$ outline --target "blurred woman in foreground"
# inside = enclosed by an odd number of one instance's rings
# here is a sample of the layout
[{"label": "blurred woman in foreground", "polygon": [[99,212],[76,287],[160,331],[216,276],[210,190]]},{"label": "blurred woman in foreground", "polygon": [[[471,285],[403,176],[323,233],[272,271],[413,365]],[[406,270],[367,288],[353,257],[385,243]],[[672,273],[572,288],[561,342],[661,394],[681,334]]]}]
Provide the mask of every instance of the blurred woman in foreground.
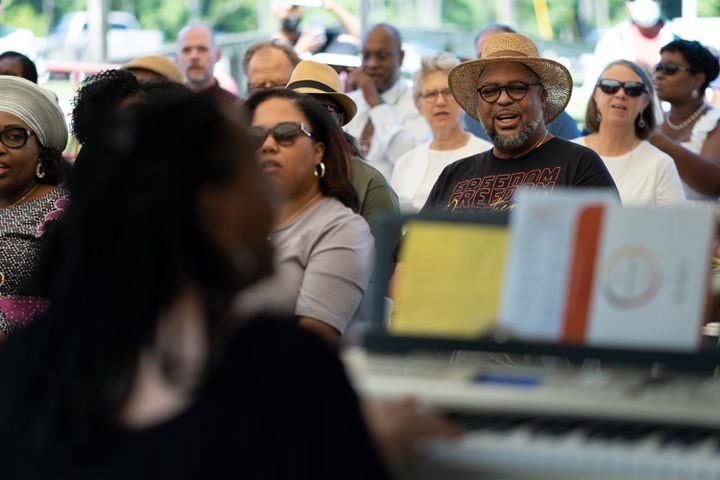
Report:
[{"label": "blurred woman in foreground", "polygon": [[0,76],[0,340],[10,333],[26,325],[45,309],[46,302],[34,277],[42,244],[48,229],[63,212],[69,203],[68,191],[58,185],[63,177],[62,153],[67,142],[68,133],[63,114],[51,93],[23,78],[11,76]]},{"label": "blurred woman in foreground", "polygon": [[660,99],[669,103],[671,107],[659,129],[656,129],[650,137],[650,141],[673,158],[685,187],[687,198],[693,203],[702,203],[717,207],[720,196],[720,130],[717,126],[720,119],[720,109],[714,109],[705,103],[704,94],[710,82],[715,79],[720,71],[717,57],[708,49],[698,42],[678,39],[661,48],[661,61],[655,67],[655,86]]},{"label": "blurred woman in foreground", "polygon": [[103,168],[96,169],[94,181],[81,190],[51,240],[42,267],[51,302],[47,314],[0,347],[0,479],[22,478],[254,478],[299,479],[334,478],[381,479],[387,477],[366,431],[357,403],[337,357],[323,341],[286,318],[237,319],[229,315],[231,301],[236,293],[272,271],[272,251],[267,239],[275,218],[245,132],[218,112],[208,99],[193,98],[158,108],[140,105],[131,121],[121,121],[104,137]]},{"label": "blurred woman in foreground", "polygon": [[638,65],[626,60],[618,60],[608,64],[598,78],[595,89],[587,107],[585,122],[590,134],[574,141],[592,149],[600,155],[613,178],[618,189],[623,205],[643,205],[658,206],[684,204],[686,200],[682,185],[675,165],[670,157],[646,140],[656,127],[656,98],[649,75]]}]

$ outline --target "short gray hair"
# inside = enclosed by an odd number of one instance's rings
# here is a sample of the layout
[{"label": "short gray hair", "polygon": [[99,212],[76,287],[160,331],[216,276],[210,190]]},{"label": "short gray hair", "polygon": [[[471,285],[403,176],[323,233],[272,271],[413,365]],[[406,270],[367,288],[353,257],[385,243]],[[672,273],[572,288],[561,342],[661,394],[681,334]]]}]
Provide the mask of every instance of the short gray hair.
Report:
[{"label": "short gray hair", "polygon": [[413,96],[416,100],[420,92],[421,85],[427,75],[436,72],[443,72],[447,75],[452,68],[460,63],[459,58],[450,52],[441,51],[430,55],[423,56],[421,59],[421,66],[414,76],[413,91]]}]

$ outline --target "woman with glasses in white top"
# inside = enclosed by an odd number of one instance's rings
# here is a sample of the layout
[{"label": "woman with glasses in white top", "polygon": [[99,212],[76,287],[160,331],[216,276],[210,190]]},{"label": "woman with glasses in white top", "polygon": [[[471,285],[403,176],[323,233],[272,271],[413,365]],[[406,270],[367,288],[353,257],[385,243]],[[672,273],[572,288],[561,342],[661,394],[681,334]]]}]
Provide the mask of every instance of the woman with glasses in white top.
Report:
[{"label": "woman with glasses in white top", "polygon": [[427,119],[432,131],[432,139],[409,151],[399,158],[392,173],[391,185],[398,195],[402,210],[410,212],[419,211],[424,205],[435,182],[444,168],[455,161],[489,149],[493,145],[465,131],[462,126],[462,109],[456,102],[448,86],[448,72],[456,65],[460,63],[458,58],[446,51],[422,58],[421,67],[414,78],[414,92],[415,104],[421,115]]},{"label": "woman with glasses in white top", "polygon": [[676,168],[671,158],[646,140],[656,126],[656,98],[649,75],[638,65],[625,59],[609,63],[600,76],[586,110],[585,126],[591,132],[588,136],[578,138],[574,142],[587,146],[600,155],[614,180],[624,205],[669,205],[685,203],[684,191]]},{"label": "woman with glasses in white top", "polygon": [[368,286],[373,266],[374,241],[366,221],[352,210],[357,205],[357,196],[349,179],[348,169],[351,156],[342,132],[325,108],[310,96],[287,89],[273,89],[253,94],[245,104],[251,125],[248,133],[257,151],[263,176],[274,190],[279,212],[270,239],[276,250],[276,275],[246,291],[238,304],[242,311],[269,311],[294,314],[302,325],[330,340],[337,340],[353,319],[361,317],[361,304]]},{"label": "woman with glasses in white top", "polygon": [[720,70],[717,57],[697,41],[676,40],[664,46],[661,50],[661,62],[655,66],[655,86],[660,99],[669,103],[671,107],[659,128],[654,131],[650,137],[651,143],[672,157],[683,181],[688,200],[692,203],[704,203],[717,206],[720,198],[720,131],[717,127],[720,120],[720,110],[712,108],[705,103],[704,94],[709,83],[717,77]]}]

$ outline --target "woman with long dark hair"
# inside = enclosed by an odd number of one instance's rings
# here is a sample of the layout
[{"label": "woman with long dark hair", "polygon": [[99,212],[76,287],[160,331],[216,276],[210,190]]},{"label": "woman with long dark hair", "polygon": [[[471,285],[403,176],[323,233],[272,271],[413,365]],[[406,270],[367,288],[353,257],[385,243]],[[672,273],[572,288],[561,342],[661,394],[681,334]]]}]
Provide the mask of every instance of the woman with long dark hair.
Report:
[{"label": "woman with long dark hair", "polygon": [[257,150],[262,173],[274,190],[279,209],[279,214],[270,238],[277,251],[277,273],[273,278],[247,291],[239,303],[243,309],[272,309],[297,316],[301,324],[331,340],[336,340],[362,311],[361,307],[372,273],[374,242],[366,221],[351,210],[358,200],[348,175],[350,152],[341,130],[325,108],[310,96],[290,90],[274,89],[253,94],[245,104],[252,127],[249,131],[253,146]]},{"label": "woman with long dark hair", "polygon": [[101,136],[103,164],[94,170],[93,180],[80,190],[49,243],[41,269],[50,302],[48,313],[0,347],[0,479],[25,478],[274,478],[279,479],[386,478],[384,469],[370,441],[353,394],[336,355],[327,344],[289,318],[236,318],[228,312],[234,295],[272,270],[272,248],[267,239],[276,218],[245,132],[217,111],[210,100],[194,96],[179,103],[136,106]]}]

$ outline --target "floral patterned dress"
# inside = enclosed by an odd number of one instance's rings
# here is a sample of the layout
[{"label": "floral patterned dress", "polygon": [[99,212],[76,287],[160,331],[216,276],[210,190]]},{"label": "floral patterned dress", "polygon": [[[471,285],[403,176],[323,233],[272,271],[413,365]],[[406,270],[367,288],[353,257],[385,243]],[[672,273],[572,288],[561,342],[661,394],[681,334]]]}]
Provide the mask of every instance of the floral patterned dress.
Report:
[{"label": "floral patterned dress", "polygon": [[7,334],[23,327],[45,310],[48,302],[39,295],[38,288],[34,276],[38,263],[44,235],[50,224],[59,218],[69,205],[69,192],[61,187],[57,187],[43,196],[27,202],[0,210],[0,331]]}]

